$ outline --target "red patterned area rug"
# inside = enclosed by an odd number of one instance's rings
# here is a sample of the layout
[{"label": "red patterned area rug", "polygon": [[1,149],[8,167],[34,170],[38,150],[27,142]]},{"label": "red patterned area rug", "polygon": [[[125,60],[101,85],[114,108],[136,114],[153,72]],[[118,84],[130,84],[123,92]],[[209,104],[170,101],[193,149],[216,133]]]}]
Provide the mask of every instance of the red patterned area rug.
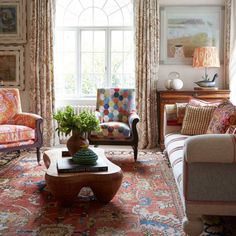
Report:
[{"label": "red patterned area rug", "polygon": [[[2,168],[0,174],[0,235],[13,236],[69,236],[73,235],[84,236],[138,236],[145,235],[149,236],[153,235],[158,236],[175,236],[184,235],[181,224],[183,216],[183,210],[176,186],[171,171],[165,158],[160,152],[152,151],[140,151],[138,160],[135,164],[133,160],[133,155],[131,151],[114,151],[106,151],[107,157],[122,168],[124,175],[122,185],[117,194],[109,204],[105,205],[98,202],[89,188],[83,188],[74,204],[70,207],[66,208],[61,206],[49,192],[45,183],[44,178],[46,169],[44,165],[38,166],[36,160],[36,155],[32,153],[20,157],[5,168]],[[235,235],[222,224],[222,218],[215,217],[206,219],[205,226],[205,233],[202,235]]]}]

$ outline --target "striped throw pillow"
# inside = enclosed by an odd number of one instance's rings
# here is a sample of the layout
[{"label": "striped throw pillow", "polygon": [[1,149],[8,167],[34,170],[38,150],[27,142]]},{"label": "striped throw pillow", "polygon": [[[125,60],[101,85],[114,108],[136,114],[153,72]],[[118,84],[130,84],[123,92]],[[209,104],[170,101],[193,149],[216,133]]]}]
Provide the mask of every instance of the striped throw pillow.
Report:
[{"label": "striped throw pillow", "polygon": [[197,107],[189,105],[187,105],[185,114],[181,131],[181,134],[190,135],[192,135],[205,134],[207,130],[212,117],[214,112],[216,108],[215,106],[202,106]]}]

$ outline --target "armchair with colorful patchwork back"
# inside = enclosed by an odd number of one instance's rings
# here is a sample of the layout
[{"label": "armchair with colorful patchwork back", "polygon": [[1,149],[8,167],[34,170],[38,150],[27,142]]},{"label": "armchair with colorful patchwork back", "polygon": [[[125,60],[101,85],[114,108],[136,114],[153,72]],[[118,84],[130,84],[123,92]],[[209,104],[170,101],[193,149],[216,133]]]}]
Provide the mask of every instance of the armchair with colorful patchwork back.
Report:
[{"label": "armchair with colorful patchwork back", "polygon": [[0,152],[20,151],[21,149],[25,149],[36,148],[37,152],[37,158],[38,164],[40,161],[40,148],[43,142],[42,138],[41,125],[43,120],[41,116],[35,114],[29,113],[23,113],[21,107],[21,103],[20,99],[19,90],[14,88],[0,88]]},{"label": "armchair with colorful patchwork back", "polygon": [[90,132],[89,137],[90,144],[101,145],[131,145],[133,149],[134,153],[134,157],[135,161],[137,160],[138,150],[138,135],[136,126],[139,121],[139,117],[136,112],[135,105],[135,93],[134,89],[115,88],[97,89],[97,98],[96,113],[100,121],[101,132]]}]

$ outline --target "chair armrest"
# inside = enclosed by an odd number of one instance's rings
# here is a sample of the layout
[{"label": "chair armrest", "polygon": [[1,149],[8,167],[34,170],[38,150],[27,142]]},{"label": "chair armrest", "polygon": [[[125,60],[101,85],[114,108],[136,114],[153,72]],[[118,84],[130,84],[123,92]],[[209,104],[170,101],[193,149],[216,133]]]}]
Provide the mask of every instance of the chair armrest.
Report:
[{"label": "chair armrest", "polygon": [[100,121],[101,124],[102,121],[101,113],[100,112],[96,110],[95,113],[96,118]]},{"label": "chair armrest", "polygon": [[27,126],[34,129],[37,127],[39,127],[39,125],[43,120],[44,119],[40,116],[32,113],[18,113],[14,115],[8,123],[10,124],[21,125]]},{"label": "chair armrest", "polygon": [[184,154],[185,162],[192,163],[232,163],[236,162],[236,136],[231,134],[206,134],[202,135],[198,135],[190,137],[185,141],[184,148]]},{"label": "chair armrest", "polygon": [[136,127],[136,125],[139,121],[140,119],[137,113],[133,112],[135,113],[131,113],[128,118],[128,120],[130,128],[132,128],[132,129]]}]

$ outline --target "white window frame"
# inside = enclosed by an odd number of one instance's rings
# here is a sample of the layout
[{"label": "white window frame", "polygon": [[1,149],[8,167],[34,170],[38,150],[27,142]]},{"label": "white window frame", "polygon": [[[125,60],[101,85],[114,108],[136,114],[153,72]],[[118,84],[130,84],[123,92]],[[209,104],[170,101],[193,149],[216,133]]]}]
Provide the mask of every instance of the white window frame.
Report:
[{"label": "white window frame", "polygon": [[[73,95],[69,95],[65,97],[56,97],[56,101],[60,103],[60,105],[64,104],[65,105],[70,104],[74,105],[78,105],[78,102],[83,105],[95,105],[96,97],[97,96],[82,96],[82,90],[81,69],[81,65],[80,61],[81,57],[81,31],[95,31],[104,30],[105,32],[105,76],[106,86],[104,87],[110,87],[111,85],[111,32],[114,31],[133,31],[133,27],[129,26],[95,26],[87,27],[89,26],[84,27],[74,26],[73,27],[67,26],[64,27],[62,26],[58,27],[56,27],[56,31],[74,31],[76,35],[76,62],[77,68],[76,72],[77,82],[77,86],[78,96]],[[123,33],[123,45],[122,52],[124,52],[124,35]],[[122,74],[124,74],[124,71],[122,71]],[[123,60],[124,62],[124,57]]]}]

